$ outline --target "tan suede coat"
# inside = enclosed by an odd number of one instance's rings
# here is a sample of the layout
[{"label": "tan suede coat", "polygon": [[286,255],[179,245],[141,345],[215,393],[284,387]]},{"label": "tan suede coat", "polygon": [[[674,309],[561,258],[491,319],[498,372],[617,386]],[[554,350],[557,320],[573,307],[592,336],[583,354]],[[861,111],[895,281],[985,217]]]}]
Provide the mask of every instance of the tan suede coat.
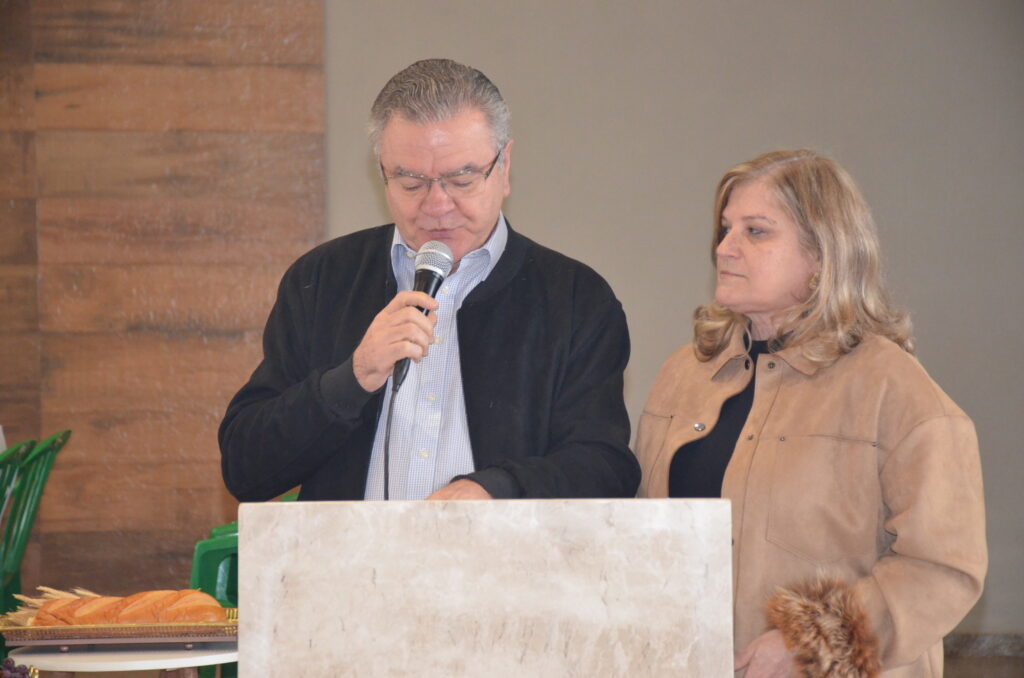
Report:
[{"label": "tan suede coat", "polygon": [[[982,483],[977,439],[972,422],[937,385],[914,358],[889,340],[873,335],[830,367],[818,368],[793,349],[759,357],[753,404],[723,480],[723,496],[732,502],[735,647],[739,650],[768,628],[763,606],[776,587],[793,585],[825,573],[851,583],[879,642],[885,678],[934,677],[942,676],[942,638],[962,619],[980,595],[987,566]],[[710,362],[697,361],[691,344],[676,351],[661,368],[642,415],[635,447],[644,473],[639,496],[666,497],[671,459],[680,446],[705,435],[714,427],[723,402],[746,387],[753,370],[739,332],[730,346]]]}]

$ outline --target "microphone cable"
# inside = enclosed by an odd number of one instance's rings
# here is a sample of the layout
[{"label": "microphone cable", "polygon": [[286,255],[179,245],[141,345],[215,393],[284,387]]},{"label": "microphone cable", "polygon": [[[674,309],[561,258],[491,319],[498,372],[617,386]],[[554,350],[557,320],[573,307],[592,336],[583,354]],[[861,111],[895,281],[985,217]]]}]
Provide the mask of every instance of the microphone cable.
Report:
[{"label": "microphone cable", "polygon": [[[424,244],[416,254],[414,269],[414,290],[427,293],[430,297],[435,297],[438,289],[451,270],[454,262],[450,248],[442,242],[432,240]],[[390,456],[389,452],[392,417],[398,391],[405,379],[409,368],[410,358],[403,358],[396,363],[392,378],[392,388],[385,425],[383,470],[384,486],[383,496],[385,501],[389,501],[390,493]],[[429,312],[425,309],[419,309],[426,315]]]},{"label": "microphone cable", "polygon": [[391,394],[388,405],[388,412],[385,425],[384,452],[384,467],[383,471],[384,487],[383,495],[385,501],[389,501],[389,469],[390,465],[389,456],[390,437],[391,431],[392,416],[400,383],[393,379],[392,384]]}]

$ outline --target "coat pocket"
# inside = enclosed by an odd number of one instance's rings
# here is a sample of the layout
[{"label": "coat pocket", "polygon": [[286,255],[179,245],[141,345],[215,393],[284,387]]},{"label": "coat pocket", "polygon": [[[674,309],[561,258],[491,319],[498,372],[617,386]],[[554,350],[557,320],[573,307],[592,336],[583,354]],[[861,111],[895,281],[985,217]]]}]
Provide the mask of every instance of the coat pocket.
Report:
[{"label": "coat pocket", "polygon": [[877,448],[869,442],[825,435],[795,435],[773,441],[775,450],[771,481],[767,537],[769,541],[811,562],[826,563],[872,553],[877,550],[877,540],[882,518],[882,501],[879,477]]}]

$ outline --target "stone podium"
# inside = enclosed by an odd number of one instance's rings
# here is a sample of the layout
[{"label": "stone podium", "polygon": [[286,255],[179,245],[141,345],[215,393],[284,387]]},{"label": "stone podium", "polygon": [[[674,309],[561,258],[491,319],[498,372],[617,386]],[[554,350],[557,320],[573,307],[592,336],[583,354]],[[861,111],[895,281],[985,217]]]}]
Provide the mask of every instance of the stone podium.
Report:
[{"label": "stone podium", "polygon": [[239,676],[300,675],[306,677],[455,676],[532,677],[689,676],[706,678],[733,677],[730,506],[726,500],[524,500],[477,502],[281,502],[241,505],[239,513]]}]

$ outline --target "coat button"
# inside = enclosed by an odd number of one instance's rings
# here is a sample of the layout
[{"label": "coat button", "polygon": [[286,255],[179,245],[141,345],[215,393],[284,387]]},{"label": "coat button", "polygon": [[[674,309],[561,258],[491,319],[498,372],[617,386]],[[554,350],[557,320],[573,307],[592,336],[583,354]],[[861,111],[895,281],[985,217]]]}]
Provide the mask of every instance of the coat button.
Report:
[{"label": "coat button", "polygon": [[776,365],[774,361],[767,363],[767,367],[770,369],[774,369]]},{"label": "coat button", "polygon": [[706,427],[704,423],[702,423],[698,422],[693,425],[693,427],[696,431],[700,432],[704,431]]}]

